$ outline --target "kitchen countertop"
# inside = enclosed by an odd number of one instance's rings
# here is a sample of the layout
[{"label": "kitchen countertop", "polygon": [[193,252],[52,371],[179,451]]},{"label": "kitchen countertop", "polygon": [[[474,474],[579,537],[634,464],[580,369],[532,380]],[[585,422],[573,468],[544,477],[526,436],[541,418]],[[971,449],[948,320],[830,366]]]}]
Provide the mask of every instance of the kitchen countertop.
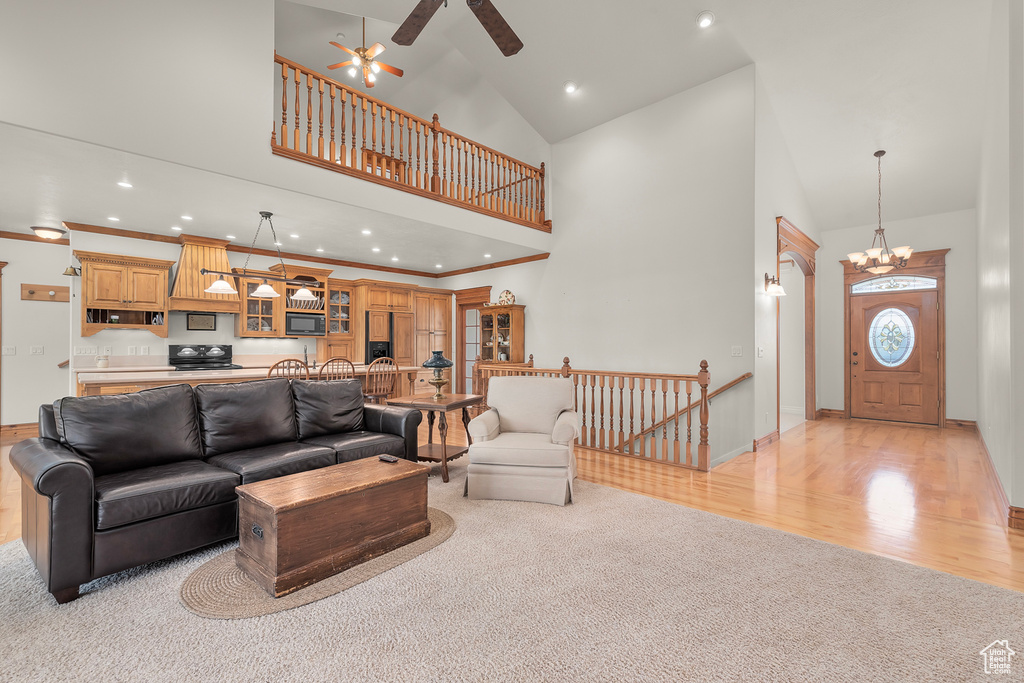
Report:
[{"label": "kitchen countertop", "polygon": [[[137,368],[96,368],[101,371],[106,370],[110,372],[90,372],[79,375],[78,382],[83,385],[102,384],[112,383],[117,384],[137,382],[144,383],[171,383],[180,382],[185,383],[191,380],[200,378],[208,380],[250,378],[266,378],[268,367],[221,370],[185,371],[165,370],[141,371]],[[398,368],[398,373],[420,372],[423,368],[416,366],[403,366]],[[357,374],[365,374],[367,366],[358,364],[355,368]]]}]

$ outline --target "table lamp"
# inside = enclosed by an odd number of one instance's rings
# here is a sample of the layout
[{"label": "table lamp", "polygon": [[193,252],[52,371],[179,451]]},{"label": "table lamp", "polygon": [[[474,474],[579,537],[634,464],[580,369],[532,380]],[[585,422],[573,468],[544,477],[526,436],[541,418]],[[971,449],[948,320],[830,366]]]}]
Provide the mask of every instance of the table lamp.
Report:
[{"label": "table lamp", "polygon": [[444,370],[455,365],[452,361],[444,357],[442,351],[432,351],[432,357],[423,363],[421,367],[432,369],[434,376],[428,380],[428,384],[434,386],[436,390],[433,400],[440,400],[446,398],[441,390],[449,381],[442,376]]}]

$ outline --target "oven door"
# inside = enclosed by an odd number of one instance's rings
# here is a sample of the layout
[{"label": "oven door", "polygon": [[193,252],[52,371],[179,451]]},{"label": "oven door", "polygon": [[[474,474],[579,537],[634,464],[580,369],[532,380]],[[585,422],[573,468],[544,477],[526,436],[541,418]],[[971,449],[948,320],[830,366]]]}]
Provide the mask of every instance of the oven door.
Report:
[{"label": "oven door", "polygon": [[286,336],[302,337],[307,336],[325,336],[326,332],[326,318],[324,314],[301,313],[296,313],[286,312]]}]

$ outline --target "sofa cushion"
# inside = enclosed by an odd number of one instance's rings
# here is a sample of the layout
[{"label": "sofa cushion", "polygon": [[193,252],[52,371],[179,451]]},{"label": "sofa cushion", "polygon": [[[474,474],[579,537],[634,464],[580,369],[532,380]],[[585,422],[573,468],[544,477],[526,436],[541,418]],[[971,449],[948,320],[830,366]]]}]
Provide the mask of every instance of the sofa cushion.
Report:
[{"label": "sofa cushion", "polygon": [[326,381],[303,380],[297,379],[290,382],[294,400],[298,435],[299,440],[330,434],[338,434],[360,430],[364,427],[362,383],[357,379]]},{"label": "sofa cushion", "polygon": [[96,513],[96,526],[98,530],[109,529],[145,520],[234,500],[236,496],[234,489],[240,482],[239,475],[198,460],[185,461],[95,477]]},{"label": "sofa cushion", "polygon": [[394,455],[401,458],[405,458],[405,438],[396,435],[365,431],[357,431],[343,434],[327,435],[305,439],[303,443],[331,448],[337,455],[336,463],[341,463],[386,454]]},{"label": "sofa cushion", "polygon": [[63,398],[54,402],[54,418],[60,441],[69,447],[91,466],[96,476],[193,459],[203,458],[192,389],[187,383],[119,395]]},{"label": "sofa cushion", "polygon": [[284,377],[246,382],[223,384],[203,384],[196,386],[195,391],[203,446],[207,457],[273,444],[296,440],[294,406],[288,380]]},{"label": "sofa cushion", "polygon": [[568,467],[571,462],[571,451],[566,445],[552,443],[550,435],[527,433],[503,433],[497,438],[490,441],[474,443],[470,448],[468,455],[470,463],[479,464],[508,465],[530,467]]},{"label": "sofa cushion", "polygon": [[241,475],[241,483],[246,484],[336,464],[335,454],[332,449],[320,446],[290,442],[264,446],[217,455],[207,460],[210,464]]},{"label": "sofa cushion", "polygon": [[501,432],[527,432],[551,434],[556,420],[562,411],[573,409],[573,382],[567,378],[549,378],[521,376],[492,377],[487,384],[487,405],[497,410]]}]

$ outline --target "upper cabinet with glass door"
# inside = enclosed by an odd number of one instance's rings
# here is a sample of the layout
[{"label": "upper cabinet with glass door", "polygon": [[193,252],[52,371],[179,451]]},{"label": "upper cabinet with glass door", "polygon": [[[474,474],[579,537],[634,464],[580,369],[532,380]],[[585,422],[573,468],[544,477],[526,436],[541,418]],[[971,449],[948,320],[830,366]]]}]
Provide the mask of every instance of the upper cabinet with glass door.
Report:
[{"label": "upper cabinet with glass door", "polygon": [[524,325],[524,305],[497,305],[478,308],[479,314],[480,355],[483,362],[502,362],[521,363],[525,362]]}]

